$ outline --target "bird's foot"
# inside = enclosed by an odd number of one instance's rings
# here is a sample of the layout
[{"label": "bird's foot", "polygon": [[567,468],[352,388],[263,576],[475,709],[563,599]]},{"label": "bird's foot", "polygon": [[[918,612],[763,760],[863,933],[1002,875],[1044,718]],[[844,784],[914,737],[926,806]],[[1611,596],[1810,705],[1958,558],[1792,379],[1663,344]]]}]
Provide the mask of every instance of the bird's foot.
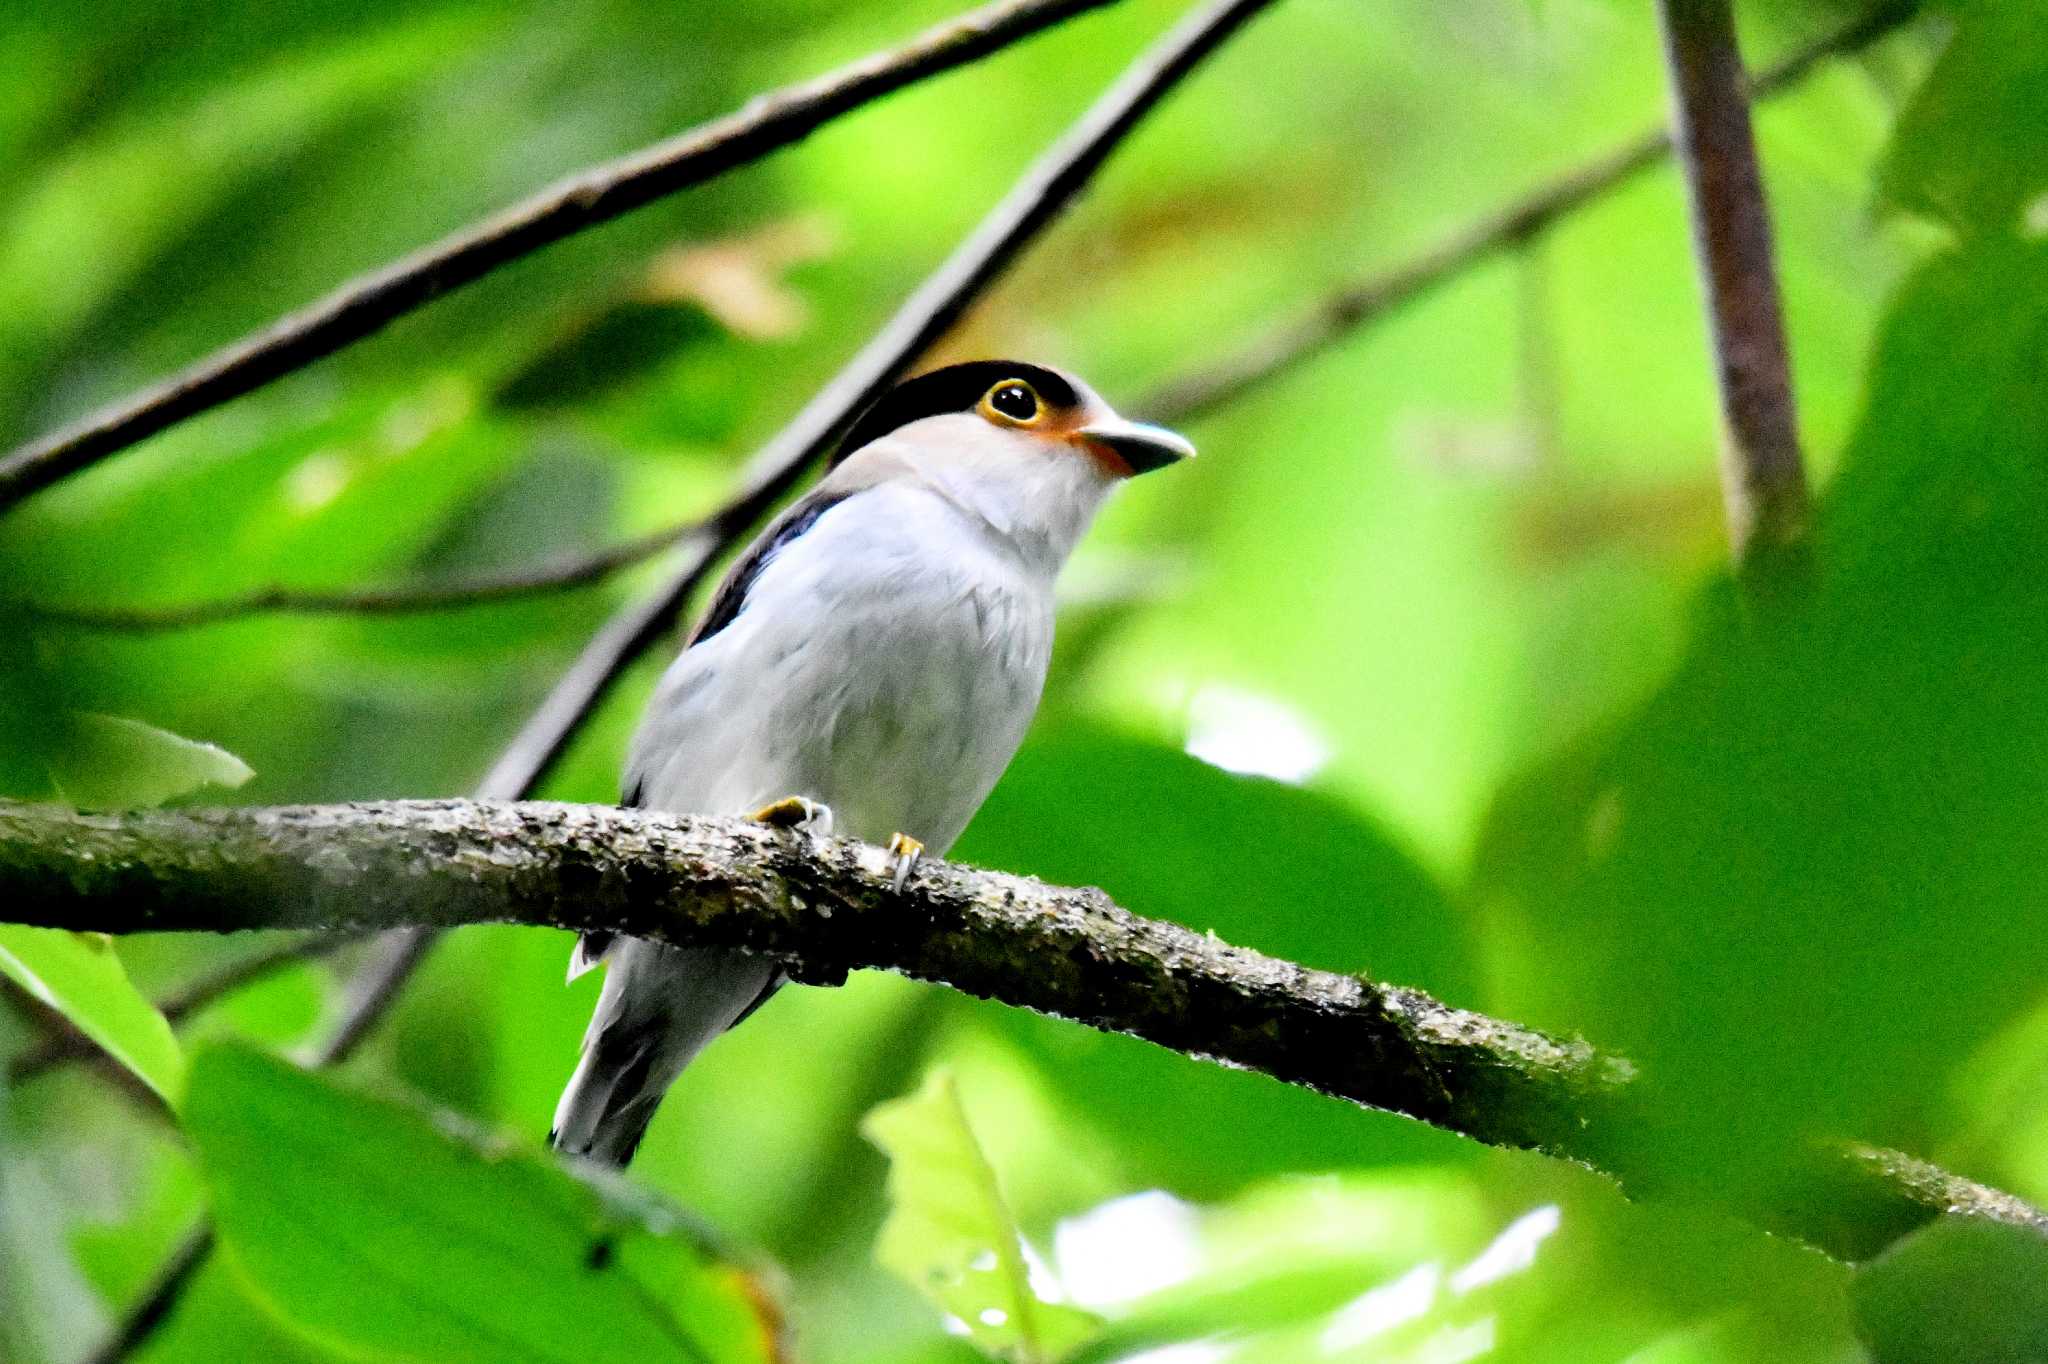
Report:
[{"label": "bird's foot", "polygon": [[752,820],[775,827],[790,829],[821,837],[831,836],[834,816],[830,806],[799,796],[789,796],[771,803],[757,810],[750,816]]},{"label": "bird's foot", "polygon": [[892,891],[901,893],[922,857],[925,845],[920,841],[897,831],[887,845],[892,867]]}]

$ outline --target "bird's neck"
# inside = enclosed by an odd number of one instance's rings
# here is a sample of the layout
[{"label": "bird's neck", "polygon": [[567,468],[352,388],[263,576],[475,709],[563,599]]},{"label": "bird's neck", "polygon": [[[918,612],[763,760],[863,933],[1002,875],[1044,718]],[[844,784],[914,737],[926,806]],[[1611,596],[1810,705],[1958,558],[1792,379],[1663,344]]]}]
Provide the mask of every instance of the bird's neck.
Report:
[{"label": "bird's neck", "polygon": [[1056,575],[1091,524],[1110,487],[1077,459],[1070,461],[1046,460],[1046,468],[1020,477],[989,478],[956,466],[927,464],[920,472],[922,482],[967,516],[981,523],[992,537],[1045,577]]}]

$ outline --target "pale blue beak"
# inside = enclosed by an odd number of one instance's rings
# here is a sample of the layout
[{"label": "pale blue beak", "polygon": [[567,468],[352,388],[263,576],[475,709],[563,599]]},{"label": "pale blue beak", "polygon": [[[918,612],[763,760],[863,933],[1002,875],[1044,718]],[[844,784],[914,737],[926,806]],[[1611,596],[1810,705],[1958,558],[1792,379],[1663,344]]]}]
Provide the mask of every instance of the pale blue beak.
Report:
[{"label": "pale blue beak", "polygon": [[1134,475],[1159,469],[1195,456],[1195,448],[1187,439],[1177,433],[1160,426],[1112,417],[1080,429],[1074,435],[1108,449],[1130,467]]}]

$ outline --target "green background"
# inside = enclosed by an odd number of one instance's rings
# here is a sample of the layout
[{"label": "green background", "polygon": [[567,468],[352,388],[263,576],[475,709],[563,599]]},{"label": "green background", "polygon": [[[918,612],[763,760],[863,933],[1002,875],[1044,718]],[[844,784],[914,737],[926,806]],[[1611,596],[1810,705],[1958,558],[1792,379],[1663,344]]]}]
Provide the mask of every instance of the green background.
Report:
[{"label": "green background", "polygon": [[[1625,1052],[1689,1098],[1678,1139],[1703,1163],[1814,1130],[1890,1143],[2036,1200],[2048,1198],[2048,218],[2048,10],[2016,0],[1950,6],[1758,109],[1803,434],[1820,501],[1812,592],[1760,620],[1726,581],[1713,384],[1678,179],[1664,167],[1187,428],[1202,458],[1123,492],[1069,570],[1060,651],[1038,727],[956,855],[1073,884],[1271,953],[1396,981]],[[81,714],[132,718],[239,755],[254,779],[183,800],[312,801],[464,792],[588,634],[649,575],[481,610],[392,618],[259,617],[163,635],[82,630],[17,606],[179,604],[266,586],[352,587],[524,566],[709,511],[741,460],[824,380],[1175,9],[1130,0],[833,124],[798,147],[517,264],[299,375],[112,459],[0,518],[0,791],[31,798],[98,790]],[[1903,1360],[1945,1298],[1900,1290],[1859,1311],[1851,1271],[1709,1213],[1624,1203],[1606,1179],[936,988],[862,975],[840,990],[791,989],[692,1068],[656,1121],[631,1175],[767,1263],[807,1361],[969,1360],[974,1350],[874,1259],[886,1166],[859,1119],[945,1062],[1023,1233],[1071,1298],[1127,1323],[1124,1349],[1201,1337],[1228,1359]],[[26,440],[560,175],[907,36],[944,4],[193,1],[0,9],[0,444]],[[1137,417],[1153,391],[1664,117],[1663,67],[1649,7],[1606,0],[1283,0],[1186,84],[941,349],[1068,365]],[[207,1200],[192,1146],[84,1068],[0,1092],[0,1357],[77,1359]],[[446,942],[348,1078],[367,1092],[418,1097],[519,1148],[542,1135],[597,985],[562,986],[565,934],[480,928]],[[216,1260],[143,1359],[328,1358],[333,1331],[284,1323],[252,1260]],[[335,1016],[347,954],[277,976],[200,1016],[187,1036],[301,1043]],[[610,801],[624,740],[662,660],[636,667],[542,794]],[[148,939],[119,945],[130,976],[155,994],[254,944]],[[1847,8],[1748,4],[1744,47],[1758,66],[1846,19]],[[1182,1280],[1137,1317],[1130,1265]],[[215,1063],[211,1103],[253,1070]],[[0,1041],[34,1032],[0,1009]]]}]

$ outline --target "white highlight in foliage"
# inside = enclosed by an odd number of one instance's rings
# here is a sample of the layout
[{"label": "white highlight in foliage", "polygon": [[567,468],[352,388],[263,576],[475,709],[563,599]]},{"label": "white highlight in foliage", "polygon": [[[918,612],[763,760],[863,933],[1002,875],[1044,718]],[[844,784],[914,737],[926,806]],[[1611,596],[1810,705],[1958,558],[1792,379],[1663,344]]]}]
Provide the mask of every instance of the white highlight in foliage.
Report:
[{"label": "white highlight in foliage", "polygon": [[1173,1344],[1121,1357],[1117,1364],[1221,1364],[1233,1354],[1233,1347],[1223,1342],[1208,1339]]},{"label": "white highlight in foliage", "polygon": [[1296,710],[1272,698],[1217,683],[1201,686],[1189,701],[1186,753],[1225,771],[1270,778],[1298,786],[1319,771],[1332,755],[1329,745]]},{"label": "white highlight in foliage", "polygon": [[1508,1226],[1477,1256],[1450,1279],[1450,1287],[1454,1293],[1463,1294],[1530,1267],[1542,1242],[1558,1229],[1562,1217],[1558,1205],[1550,1204],[1538,1208],[1522,1216]]},{"label": "white highlight in foliage", "polygon": [[1429,1311],[1436,1298],[1442,1275],[1440,1267],[1433,1262],[1420,1265],[1392,1281],[1368,1291],[1336,1311],[1320,1335],[1319,1344],[1326,1353],[1337,1353],[1352,1349],[1403,1324],[1414,1321]]},{"label": "white highlight in foliage", "polygon": [[1054,1260],[1069,1299],[1091,1310],[1125,1303],[1185,1281],[1201,1268],[1197,1210],[1169,1193],[1155,1189],[1111,1200],[1059,1224],[1054,1233]]}]

